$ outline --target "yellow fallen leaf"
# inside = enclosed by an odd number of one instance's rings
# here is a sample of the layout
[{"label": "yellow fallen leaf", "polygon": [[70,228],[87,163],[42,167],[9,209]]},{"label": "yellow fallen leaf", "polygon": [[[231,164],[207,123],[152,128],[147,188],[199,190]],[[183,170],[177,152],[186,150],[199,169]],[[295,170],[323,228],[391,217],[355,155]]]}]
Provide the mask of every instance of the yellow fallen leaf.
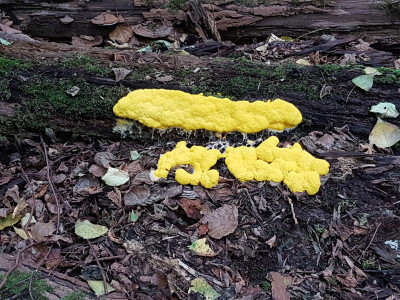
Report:
[{"label": "yellow fallen leaf", "polygon": [[191,281],[191,286],[188,291],[189,294],[193,291],[203,295],[206,299],[207,300],[213,300],[217,299],[220,295],[217,291],[212,288],[203,278],[197,278]]},{"label": "yellow fallen leaf", "polygon": [[3,230],[4,228],[12,226],[19,222],[19,220],[23,217],[20,215],[14,217],[13,218],[12,213],[5,218],[0,218],[0,230]]},{"label": "yellow fallen leaf", "polygon": [[400,141],[400,128],[395,125],[382,120],[382,119],[378,118],[377,122],[371,132],[369,136],[369,144],[375,144],[377,147],[382,148],[390,147]]},{"label": "yellow fallen leaf", "polygon": [[[27,240],[28,238],[27,234],[26,233],[23,229],[15,227],[13,227],[15,231],[22,239]],[[30,232],[29,234],[31,235]]]},{"label": "yellow fallen leaf", "polygon": [[[93,290],[95,292],[96,296],[100,296],[105,294],[104,284],[103,281],[89,280],[87,281],[89,285]],[[109,293],[116,290],[111,286],[111,285],[107,283],[107,293]]]}]

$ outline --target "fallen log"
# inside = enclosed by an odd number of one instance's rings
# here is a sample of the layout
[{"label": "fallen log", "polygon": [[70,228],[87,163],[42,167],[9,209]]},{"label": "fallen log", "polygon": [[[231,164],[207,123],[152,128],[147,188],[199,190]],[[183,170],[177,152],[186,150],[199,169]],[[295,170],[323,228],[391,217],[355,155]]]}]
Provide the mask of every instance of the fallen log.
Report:
[{"label": "fallen log", "polygon": [[[283,64],[273,67],[262,63],[226,58],[211,59],[207,57],[197,57],[179,54],[137,53],[133,51],[121,51],[98,48],[88,51],[65,45],[41,43],[32,45],[17,42],[9,46],[0,46],[0,51],[7,54],[0,72],[1,89],[0,94],[1,107],[0,112],[0,135],[8,135],[23,132],[44,132],[48,127],[58,135],[78,135],[120,138],[112,129],[117,122],[111,108],[117,101],[131,90],[142,88],[156,88],[177,89],[193,93],[205,92],[215,95],[219,93],[233,99],[267,99],[282,98],[296,105],[303,115],[303,123],[291,132],[300,135],[312,131],[348,125],[351,132],[366,142],[377,118],[369,112],[371,106],[381,102],[395,102],[399,100],[400,79],[389,69],[383,69],[384,74],[376,78],[373,88],[368,92],[354,87],[350,79],[362,74],[362,68],[350,68],[333,65],[312,66],[306,67],[290,63]],[[131,74],[117,83],[111,68],[117,64],[131,70]],[[132,138],[152,138],[153,131],[133,129]],[[79,87],[80,91],[75,97],[66,93],[73,86]],[[400,125],[399,120],[395,119],[391,123]],[[119,57],[124,57],[124,61],[116,61]],[[27,63],[20,58],[29,59]]]},{"label": "fallen log", "polygon": [[[233,1],[215,1],[206,3],[193,1],[188,5],[184,3],[176,6],[175,2],[159,1],[133,1],[129,0],[113,1],[107,0],[46,2],[39,0],[32,0],[21,3],[9,0],[0,2],[0,8],[10,15],[14,25],[31,36],[53,39],[67,39],[79,35],[101,36],[105,37],[117,26],[100,26],[92,23],[91,19],[102,13],[108,11],[116,16],[121,16],[125,20],[124,24],[135,25],[146,21],[159,22],[172,26],[179,31],[196,32],[201,36],[207,38],[212,37],[217,40],[230,40],[236,43],[246,43],[265,40],[271,33],[295,37],[310,35],[333,34],[338,34],[344,37],[361,33],[376,39],[377,43],[397,50],[400,39],[398,36],[399,18],[390,14],[390,10],[385,10],[384,4],[379,5],[374,1],[365,2],[356,0],[320,1],[307,0],[295,1],[269,1],[268,5],[244,6]],[[67,15],[75,21],[64,25],[60,19]]]}]

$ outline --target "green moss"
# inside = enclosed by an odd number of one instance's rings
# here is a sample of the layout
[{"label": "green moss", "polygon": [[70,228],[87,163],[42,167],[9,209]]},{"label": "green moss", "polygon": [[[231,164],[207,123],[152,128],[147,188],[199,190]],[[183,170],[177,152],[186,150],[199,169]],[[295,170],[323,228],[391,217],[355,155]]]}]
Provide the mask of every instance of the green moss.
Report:
[{"label": "green moss", "polygon": [[86,294],[81,291],[75,291],[66,296],[60,299],[61,300],[84,300],[86,298]]},{"label": "green moss", "polygon": [[400,4],[398,0],[381,0],[383,1],[378,1],[376,5],[377,8],[382,10],[387,14],[388,14],[397,18],[400,18]]},{"label": "green moss", "polygon": [[324,64],[322,65],[317,65],[316,67],[322,71],[324,75],[332,75],[342,70],[346,70],[350,68],[360,68],[357,66],[344,65],[332,64]]},{"label": "green moss", "polygon": [[[29,97],[29,100],[23,102],[18,114],[19,126],[26,128],[38,129],[46,127],[48,119],[55,118],[58,114],[62,114],[63,118],[78,121],[83,118],[113,118],[112,108],[119,99],[128,93],[128,88],[117,86],[113,87],[101,86],[94,86],[88,83],[84,78],[80,77],[73,80],[62,79],[58,80],[46,79],[36,77],[27,82],[22,89],[25,95]],[[74,86],[78,86],[81,90],[74,98],[66,92]]]},{"label": "green moss", "polygon": [[0,79],[0,102],[3,101],[7,101],[11,96],[11,91],[9,89],[9,80],[7,79]]},{"label": "green moss", "polygon": [[95,75],[102,76],[106,76],[111,74],[111,70],[110,69],[103,66],[96,60],[84,55],[78,55],[71,57],[67,58],[59,64],[63,67],[70,68],[80,68],[85,70],[89,73]]},{"label": "green moss", "polygon": [[184,9],[187,5],[188,1],[186,0],[170,0],[166,5],[166,9],[167,7],[170,12],[175,12],[181,9]]},{"label": "green moss", "polygon": [[[29,292],[29,284],[32,273],[26,272],[15,271],[10,274],[5,285],[0,292],[0,299],[9,299],[9,298],[25,300],[31,299]],[[45,292],[52,292],[54,291],[52,287],[46,284],[45,280],[41,279],[40,280],[41,274],[37,273],[33,275],[32,286],[32,294],[35,300],[48,300],[44,295]],[[5,275],[0,275],[0,281],[2,281]]]},{"label": "green moss", "polygon": [[268,281],[263,281],[261,284],[261,289],[262,287],[263,291],[271,291],[272,286],[270,282]]},{"label": "green moss", "polygon": [[0,75],[9,75],[18,69],[27,69],[33,66],[32,62],[28,60],[24,60],[13,58],[5,58],[7,57],[0,56]]}]

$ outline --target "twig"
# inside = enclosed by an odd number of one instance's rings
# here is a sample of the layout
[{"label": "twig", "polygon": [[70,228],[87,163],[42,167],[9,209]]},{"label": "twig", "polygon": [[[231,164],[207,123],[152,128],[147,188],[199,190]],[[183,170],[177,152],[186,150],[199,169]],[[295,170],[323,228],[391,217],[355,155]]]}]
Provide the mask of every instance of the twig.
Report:
[{"label": "twig", "polygon": [[24,226],[23,229],[28,239],[32,239],[32,237],[30,233],[29,233],[27,229],[30,224],[34,213],[35,213],[36,205],[36,200],[34,195],[34,189],[33,185],[31,181],[26,174],[21,164],[20,165],[21,170],[22,174],[22,177],[26,182],[29,186],[31,190],[32,194],[31,198],[33,202],[32,205],[30,215],[27,222]]},{"label": "twig", "polygon": [[48,157],[46,144],[45,144],[43,139],[41,135],[40,138],[43,147],[45,160],[46,162],[46,172],[48,181],[52,192],[54,196],[56,202],[57,212],[57,216],[56,235],[57,235],[59,231],[60,223],[60,214],[61,216],[60,207],[60,203],[52,180],[50,175],[50,163]]},{"label": "twig", "polygon": [[184,263],[180,260],[178,258],[178,264],[189,273],[194,276],[197,277],[201,276],[211,281],[215,284],[221,287],[222,287],[226,286],[221,282],[214,278],[208,275],[200,273]]},{"label": "twig", "polygon": [[103,278],[104,294],[106,294],[108,293],[107,286],[106,276],[105,275],[102,267],[94,249],[90,241],[91,240],[87,240],[88,243],[91,249],[93,255],[101,272],[102,278]]},{"label": "twig", "polygon": [[347,97],[346,96],[346,101],[345,102],[347,103],[350,96],[354,89],[355,89],[356,85],[354,85],[354,86],[350,92],[349,93]]},{"label": "twig", "polygon": [[293,203],[291,198],[289,197],[287,197],[291,208],[293,218],[296,225],[298,225],[298,221],[296,217]]},{"label": "twig", "polygon": [[376,235],[378,230],[381,225],[381,223],[379,223],[376,228],[374,233],[369,243],[365,249],[363,251],[361,255],[358,260],[359,261],[361,260],[368,249],[371,245]]}]

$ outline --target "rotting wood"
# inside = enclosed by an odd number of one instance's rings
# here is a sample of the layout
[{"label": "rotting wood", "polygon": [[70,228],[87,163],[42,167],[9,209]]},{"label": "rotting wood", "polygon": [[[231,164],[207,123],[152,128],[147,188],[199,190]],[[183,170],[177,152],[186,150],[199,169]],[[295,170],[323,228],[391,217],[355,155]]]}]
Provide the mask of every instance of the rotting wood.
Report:
[{"label": "rotting wood", "polygon": [[[134,25],[150,20],[165,22],[181,30],[200,33],[199,26],[207,32],[211,30],[213,39],[231,40],[236,43],[252,42],[255,38],[259,41],[265,40],[271,33],[296,37],[311,34],[333,33],[345,36],[350,34],[361,33],[375,37],[382,44],[391,39],[390,44],[399,44],[398,30],[400,23],[398,18],[386,14],[384,10],[377,8],[375,1],[364,2],[356,0],[318,1],[273,1],[267,5],[261,5],[254,7],[248,7],[236,4],[231,1],[224,1],[202,2],[190,1],[186,11],[177,11],[171,12],[163,1],[150,1],[144,2],[127,0],[113,1],[109,0],[84,2],[59,1],[51,4],[38,0],[34,0],[22,4],[7,0],[0,4],[1,9],[13,16],[14,24],[26,33],[35,37],[54,38],[70,38],[76,35],[101,35],[105,38],[116,26],[99,26],[91,23],[91,19],[100,13],[108,11],[125,19],[125,24]],[[64,24],[59,20],[66,15],[76,20],[69,24]],[[197,7],[194,3],[201,3]],[[195,8],[201,7],[202,11]]]}]

